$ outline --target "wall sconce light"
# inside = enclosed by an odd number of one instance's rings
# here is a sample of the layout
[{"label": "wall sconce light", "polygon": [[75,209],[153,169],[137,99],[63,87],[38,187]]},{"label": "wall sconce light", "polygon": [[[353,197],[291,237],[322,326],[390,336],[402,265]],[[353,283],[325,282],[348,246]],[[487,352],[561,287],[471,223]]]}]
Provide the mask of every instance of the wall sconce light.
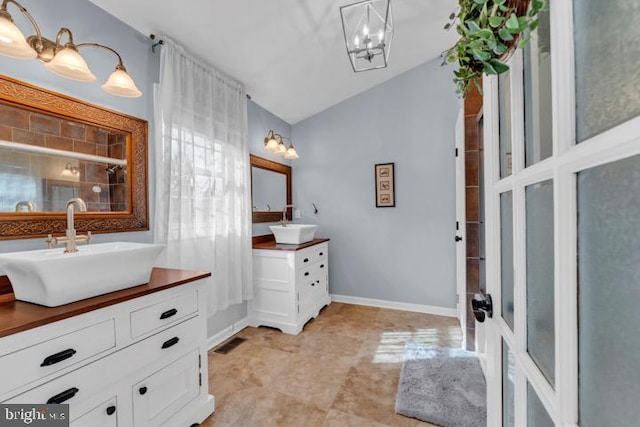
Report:
[{"label": "wall sconce light", "polygon": [[393,26],[390,0],[367,0],[341,7],[340,11],[347,52],[354,72],[383,68],[387,67],[393,33]]},{"label": "wall sconce light", "polygon": [[65,168],[61,171],[61,176],[65,176],[69,177],[78,175],[79,173],[79,168],[76,166],[74,166],[70,163],[66,163]]},{"label": "wall sconce light", "polygon": [[[88,43],[74,44],[72,32],[66,28],[61,28],[57,33],[55,42],[43,37],[37,23],[24,7],[15,0],[3,0],[0,10],[0,54],[19,59],[29,59],[36,58],[45,64],[46,68],[53,73],[72,80],[87,82],[95,81],[96,78],[77,49],[88,47],[93,47],[108,50],[117,56],[118,62],[114,71],[102,87],[104,91],[110,94],[123,97],[139,97],[143,94],[136,86],[133,80],[126,71],[120,55],[113,48],[97,43]],[[34,28],[36,34],[26,38],[20,30],[13,22],[12,16],[8,12],[7,7],[10,3],[15,5],[28,19]],[[61,45],[61,38],[66,35],[67,40],[65,44]]]},{"label": "wall sconce light", "polygon": [[277,156],[283,157],[288,160],[298,159],[300,157],[297,153],[293,144],[292,144],[287,148],[284,142],[285,137],[283,137],[272,130],[270,130],[264,140],[264,149],[269,152]]}]

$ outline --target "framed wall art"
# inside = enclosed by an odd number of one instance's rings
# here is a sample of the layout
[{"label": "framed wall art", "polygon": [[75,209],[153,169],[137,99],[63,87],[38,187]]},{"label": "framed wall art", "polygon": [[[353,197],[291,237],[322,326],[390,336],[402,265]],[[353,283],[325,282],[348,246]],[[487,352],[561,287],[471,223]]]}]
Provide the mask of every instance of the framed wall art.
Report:
[{"label": "framed wall art", "polygon": [[375,164],[375,175],[376,197],[376,207],[395,207],[395,186],[394,163]]}]

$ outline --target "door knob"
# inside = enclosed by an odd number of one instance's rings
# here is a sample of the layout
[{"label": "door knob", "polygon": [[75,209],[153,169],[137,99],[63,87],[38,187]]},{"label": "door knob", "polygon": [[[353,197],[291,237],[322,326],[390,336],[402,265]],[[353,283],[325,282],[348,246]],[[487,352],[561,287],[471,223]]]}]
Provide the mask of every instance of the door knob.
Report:
[{"label": "door knob", "polygon": [[492,318],[493,314],[493,308],[492,299],[490,294],[484,295],[481,293],[476,293],[471,301],[472,307],[473,312],[475,317],[478,322],[483,323],[486,317]]}]

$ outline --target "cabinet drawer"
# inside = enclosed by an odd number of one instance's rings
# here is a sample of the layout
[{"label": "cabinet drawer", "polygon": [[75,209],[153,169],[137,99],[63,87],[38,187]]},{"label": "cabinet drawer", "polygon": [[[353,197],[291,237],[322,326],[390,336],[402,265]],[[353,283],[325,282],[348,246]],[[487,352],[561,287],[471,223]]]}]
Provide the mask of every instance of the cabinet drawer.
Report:
[{"label": "cabinet drawer", "polygon": [[135,338],[163,327],[196,312],[198,308],[197,292],[195,290],[176,297],[172,297],[150,306],[132,312],[130,316],[131,332],[131,337]]},{"label": "cabinet drawer", "polygon": [[326,259],[321,259],[320,261],[300,269],[297,279],[305,281],[311,278],[311,277],[325,275],[328,270],[328,263]]},{"label": "cabinet drawer", "polygon": [[115,397],[113,397],[75,419],[70,423],[70,427],[117,427],[118,421],[117,401]]},{"label": "cabinet drawer", "polygon": [[146,378],[134,386],[132,391],[133,395],[134,424],[136,427],[155,426],[160,425],[179,409],[198,396],[200,386],[199,353],[195,350],[165,367],[159,371]]},{"label": "cabinet drawer", "polygon": [[319,261],[326,260],[328,255],[328,244],[321,244],[296,252],[296,268],[303,268]]},{"label": "cabinet drawer", "polygon": [[198,324],[199,318],[195,317],[158,333],[120,351],[57,378],[11,399],[5,403],[27,403],[40,404],[49,402],[69,404],[72,419],[80,413],[88,411],[87,405],[98,396],[102,395],[119,381],[132,375],[145,367],[149,363],[165,359],[169,362],[184,354],[195,346],[201,330]]},{"label": "cabinet drawer", "polygon": [[114,320],[110,319],[100,323],[63,335],[4,356],[0,358],[0,395],[22,385],[27,384],[115,347],[115,333]]}]

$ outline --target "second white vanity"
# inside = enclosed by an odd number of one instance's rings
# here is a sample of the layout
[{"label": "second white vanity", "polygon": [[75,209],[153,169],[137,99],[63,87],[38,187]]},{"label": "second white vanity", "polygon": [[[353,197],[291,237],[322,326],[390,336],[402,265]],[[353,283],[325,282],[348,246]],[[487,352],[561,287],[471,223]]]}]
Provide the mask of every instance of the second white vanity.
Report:
[{"label": "second white vanity", "polygon": [[248,314],[250,327],[267,326],[276,328],[286,333],[295,335],[299,334],[310,319],[317,317],[323,307],[330,304],[328,271],[329,267],[328,248],[328,239],[314,239],[313,241],[297,245],[278,244],[274,241],[267,241],[253,244],[254,297],[248,304]]}]

